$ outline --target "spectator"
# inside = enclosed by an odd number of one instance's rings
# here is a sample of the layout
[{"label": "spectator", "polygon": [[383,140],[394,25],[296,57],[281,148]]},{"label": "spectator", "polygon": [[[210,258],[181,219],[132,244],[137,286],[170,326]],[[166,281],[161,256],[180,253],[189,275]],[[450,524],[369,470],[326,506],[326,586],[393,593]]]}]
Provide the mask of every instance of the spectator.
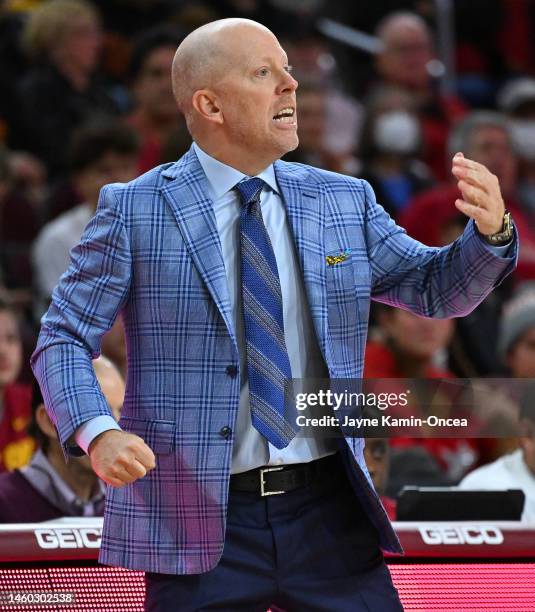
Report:
[{"label": "spectator", "polygon": [[376,60],[376,70],[383,83],[394,85],[402,88],[414,98],[417,112],[421,123],[424,147],[423,159],[434,174],[437,179],[444,179],[447,173],[446,154],[446,144],[449,131],[456,121],[461,118],[465,111],[464,105],[457,97],[441,95],[430,71],[431,61],[435,59],[433,45],[432,35],[425,21],[418,15],[408,12],[395,12],[385,17],[377,26],[376,35],[380,40],[383,47]]},{"label": "spectator", "polygon": [[[453,374],[443,366],[437,365],[437,361],[445,361],[447,347],[453,331],[453,321],[449,319],[425,319],[407,311],[382,305],[377,308],[377,319],[379,326],[379,334],[375,340],[371,340],[367,343],[364,372],[364,378],[381,378],[385,379],[408,378],[417,379],[452,378]],[[392,448],[396,451],[396,463],[403,464],[403,451],[412,454],[415,446],[420,446],[425,450],[428,457],[432,458],[442,467],[442,474],[437,474],[439,481],[435,484],[443,484],[445,478],[454,481],[459,479],[471,467],[476,464],[482,454],[487,454],[486,447],[480,448],[479,440],[458,438],[432,438],[432,430],[420,432],[422,437],[396,437],[391,439]],[[414,392],[405,412],[399,416],[417,416],[426,412],[427,398],[416,398]],[[392,477],[400,486],[425,484],[411,479],[411,474],[405,474],[407,481],[401,483],[396,470],[396,466],[392,463]],[[443,396],[440,405],[446,409],[450,398]]]},{"label": "spectator", "polygon": [[[93,471],[88,456],[73,458],[66,465],[55,427],[47,414],[38,385],[34,384],[32,431],[38,443],[38,448],[28,465],[11,473],[0,475],[0,523],[40,522],[66,516],[103,516],[105,487]],[[97,379],[114,416],[118,421],[124,397],[124,383],[115,367],[106,359],[101,357],[93,362]]]},{"label": "spectator", "polygon": [[0,147],[0,265],[5,286],[12,291],[12,295],[26,293],[25,303],[31,301],[32,274],[31,263],[29,254],[32,242],[36,238],[40,227],[44,200],[47,192],[46,172],[42,163],[31,155],[23,152],[13,152]]},{"label": "spectator", "polygon": [[359,156],[363,162],[363,168],[359,172],[359,176],[371,184],[378,200],[392,217],[397,218],[413,196],[431,186],[432,182],[429,170],[418,158],[421,152],[422,136],[418,118],[414,111],[414,105],[411,96],[403,90],[392,86],[377,87],[366,104],[365,117],[362,128],[359,150]]},{"label": "spectator", "polygon": [[535,225],[535,78],[518,78],[506,85],[500,93],[498,100],[501,110],[511,118],[513,144],[518,158],[519,166],[519,175],[518,190],[519,198],[523,206],[523,210],[528,218],[532,227]]},{"label": "spectator", "polygon": [[126,182],[136,177],[136,157],[138,150],[138,144],[136,136],[132,129],[118,120],[110,119],[99,119],[84,126],[75,133],[70,152],[70,160],[73,182],[82,199],[80,204],[44,226],[34,245],[33,253],[34,276],[39,302],[40,314],[48,304],[52,291],[69,265],[69,252],[79,241],[85,227],[96,211],[100,190],[104,184],[115,182]]},{"label": "spectator", "polygon": [[[506,206],[512,213],[515,225],[520,237],[519,264],[513,276],[513,280],[535,279],[535,230],[525,215],[517,196],[517,163],[512,147],[509,123],[503,115],[494,112],[476,111],[463,120],[452,133],[449,145],[450,151],[464,150],[467,156],[487,166],[499,179]],[[483,376],[496,372],[500,362],[496,349],[495,337],[503,301],[507,296],[509,286],[507,282],[468,316],[456,322],[456,331],[452,346],[450,367],[462,377]],[[458,225],[459,213],[451,203],[461,196],[455,184],[450,182],[417,196],[400,217],[399,221],[409,234],[429,245],[441,245],[451,241],[452,236],[445,233],[445,228],[449,231],[452,222]]]},{"label": "spectator", "polygon": [[452,319],[425,319],[405,310],[379,305],[376,309],[379,332],[375,340],[370,340],[366,346],[365,378],[395,378],[402,377],[425,378],[450,378],[454,376],[447,369],[436,365],[437,360],[444,362],[447,348],[453,329]]},{"label": "spectator", "polygon": [[30,388],[17,382],[21,370],[23,350],[17,314],[7,303],[0,301],[0,471],[11,470],[25,465],[31,456],[34,449],[34,442],[28,435],[26,430],[30,419]]},{"label": "spectator", "polygon": [[521,286],[516,294],[505,306],[499,329],[498,346],[502,360],[508,368],[511,376],[515,378],[535,378],[535,283],[528,283],[524,286]]},{"label": "spectator", "polygon": [[396,517],[396,501],[385,494],[388,482],[390,465],[390,451],[389,440],[386,438],[367,438],[365,442],[364,455],[367,467],[373,482],[375,489],[380,496],[384,507],[390,519],[395,521]]},{"label": "spectator", "polygon": [[353,143],[345,137],[346,147],[338,140],[340,146],[334,147],[329,134],[333,132],[341,133],[339,129],[333,128],[330,118],[333,114],[333,105],[342,105],[337,108],[345,125],[344,130],[348,132],[348,126],[355,122],[351,120],[352,112],[344,104],[350,104],[347,98],[341,97],[339,93],[331,87],[305,80],[299,87],[299,145],[296,151],[289,152],[284,158],[286,160],[315,165],[326,169],[351,175],[356,169],[357,162],[352,153]]},{"label": "spectator", "polygon": [[31,15],[24,34],[26,45],[37,63],[20,84],[20,100],[25,143],[25,147],[40,157],[45,163],[52,177],[62,176],[67,166],[65,146],[76,127],[90,116],[98,112],[115,113],[115,105],[100,78],[97,69],[101,48],[101,30],[99,18],[93,5],[85,0],[51,0],[38,7]]},{"label": "spectator", "polygon": [[[359,168],[358,162],[354,157],[360,132],[363,112],[361,103],[347,93],[341,84],[342,75],[326,39],[318,35],[310,26],[303,25],[302,35],[297,38],[294,30],[289,29],[287,18],[284,31],[291,32],[293,36],[281,42],[292,62],[292,72],[299,83],[299,132],[300,144],[295,161],[303,150],[306,156],[317,155],[321,167],[346,174],[356,174]],[[310,142],[306,143],[302,142],[303,130],[303,110],[305,114],[305,141],[309,141],[308,134],[313,137],[321,132],[321,149],[319,154],[311,149]],[[312,122],[314,115],[321,123],[314,129]],[[290,155],[289,160],[294,158]]]},{"label": "spectator", "polygon": [[[527,522],[535,523],[535,386],[531,384],[522,401],[519,418],[519,436],[518,441],[520,448],[511,453],[499,458],[491,464],[480,467],[467,475],[460,483],[460,488],[473,490],[482,489],[498,490],[503,489],[522,489],[525,495],[525,503],[521,520]],[[535,368],[531,375],[535,375]],[[534,326],[531,332],[535,332]]]},{"label": "spectator", "polygon": [[21,44],[21,34],[24,28],[26,17],[22,13],[9,11],[6,0],[0,0],[0,90],[2,94],[0,98],[0,143],[4,143],[11,148],[18,148],[20,144],[18,141],[20,129],[19,122],[19,106],[14,85],[27,68],[28,61]]},{"label": "spectator", "polygon": [[[131,126],[136,129],[141,139],[141,144],[138,161],[138,172],[142,173],[161,163],[163,150],[169,137],[181,127],[185,130],[185,122],[178,112],[171,85],[171,65],[177,47],[183,38],[183,33],[175,28],[160,27],[146,33],[138,42],[133,51],[130,64],[130,76],[135,103],[135,107],[128,120]],[[177,151],[174,160],[184,152]]]}]

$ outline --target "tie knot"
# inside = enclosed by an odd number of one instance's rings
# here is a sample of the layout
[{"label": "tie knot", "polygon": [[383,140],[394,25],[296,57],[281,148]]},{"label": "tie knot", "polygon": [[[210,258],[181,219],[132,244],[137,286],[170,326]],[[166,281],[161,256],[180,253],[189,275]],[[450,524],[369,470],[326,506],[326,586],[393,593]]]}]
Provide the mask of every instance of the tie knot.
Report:
[{"label": "tie knot", "polygon": [[253,201],[255,201],[259,195],[265,183],[263,180],[257,177],[256,177],[242,181],[236,185],[236,189],[237,189],[240,195],[242,201],[242,205],[246,206]]}]

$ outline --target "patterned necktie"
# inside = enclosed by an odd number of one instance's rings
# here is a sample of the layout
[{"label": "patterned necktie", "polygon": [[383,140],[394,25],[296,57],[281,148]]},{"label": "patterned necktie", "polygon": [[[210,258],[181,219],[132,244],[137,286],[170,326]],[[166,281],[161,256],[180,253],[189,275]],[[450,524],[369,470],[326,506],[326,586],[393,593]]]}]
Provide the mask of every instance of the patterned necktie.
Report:
[{"label": "patterned necktie", "polygon": [[297,433],[295,401],[292,401],[291,384],[291,370],[285,343],[281,289],[276,261],[270,239],[263,221],[260,204],[260,194],[265,183],[262,179],[252,178],[235,185],[241,197],[242,207],[240,218],[241,271],[242,296],[252,424],[262,435],[278,449],[285,448]]}]

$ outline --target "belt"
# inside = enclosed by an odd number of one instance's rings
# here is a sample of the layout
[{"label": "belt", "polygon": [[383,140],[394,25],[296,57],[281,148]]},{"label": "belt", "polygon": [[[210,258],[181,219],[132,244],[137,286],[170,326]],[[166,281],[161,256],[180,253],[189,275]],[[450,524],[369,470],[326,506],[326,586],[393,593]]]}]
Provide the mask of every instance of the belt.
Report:
[{"label": "belt", "polygon": [[230,491],[257,492],[261,497],[286,493],[313,483],[327,479],[331,480],[339,473],[342,467],[339,462],[337,453],[323,458],[306,463],[291,464],[276,466],[265,466],[230,476]]}]

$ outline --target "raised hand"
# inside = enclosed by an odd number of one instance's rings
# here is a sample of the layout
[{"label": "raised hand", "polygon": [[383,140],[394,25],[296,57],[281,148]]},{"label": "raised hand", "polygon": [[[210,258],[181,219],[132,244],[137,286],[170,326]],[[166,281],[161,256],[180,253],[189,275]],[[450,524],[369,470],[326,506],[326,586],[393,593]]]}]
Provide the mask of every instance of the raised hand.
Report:
[{"label": "raised hand", "polygon": [[458,180],[458,186],[464,198],[455,200],[455,207],[469,217],[473,218],[480,233],[484,235],[490,235],[501,231],[503,223],[505,208],[499,185],[498,178],[483,165],[475,161],[465,158],[463,154],[459,152],[452,159],[452,173]]}]

